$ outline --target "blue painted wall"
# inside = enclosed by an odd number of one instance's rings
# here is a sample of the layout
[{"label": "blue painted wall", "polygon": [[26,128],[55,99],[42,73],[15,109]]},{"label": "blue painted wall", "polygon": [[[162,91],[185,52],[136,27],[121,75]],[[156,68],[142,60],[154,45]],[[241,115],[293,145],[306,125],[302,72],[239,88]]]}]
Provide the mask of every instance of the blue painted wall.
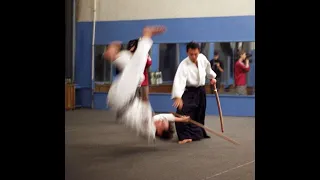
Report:
[{"label": "blue painted wall", "polygon": [[204,42],[219,42],[242,41],[254,41],[255,33],[255,16],[235,16],[233,17],[222,17],[190,18],[145,20],[125,21],[111,21],[97,22],[96,27],[96,44],[105,44],[115,40],[126,41],[141,36],[142,28],[147,25],[158,24],[164,25],[169,29],[166,33],[160,36],[156,36],[154,39],[154,43],[182,43],[191,41]]},{"label": "blue painted wall", "polygon": [[92,99],[92,86],[93,84],[91,78],[91,55],[92,33],[92,23],[90,22],[85,22],[81,23],[77,23],[76,28],[76,43],[75,76],[75,83],[77,84],[77,88],[76,93],[77,100],[76,102],[78,106],[87,107],[91,107]]},{"label": "blue painted wall", "polygon": [[[152,48],[152,56],[153,63],[151,67],[152,72],[158,70],[159,60],[159,48],[158,43],[184,43],[192,41],[201,42],[209,42],[213,44],[212,42],[248,41],[255,41],[255,16],[237,16],[233,17],[192,18],[172,19],[141,20],[129,21],[116,21],[96,22],[96,37],[95,35],[96,45],[104,45],[110,43],[111,41],[118,40],[125,42],[129,40],[140,36],[142,28],[146,25],[161,24],[167,26],[168,30],[165,34],[154,38],[154,44]],[[77,93],[77,104],[86,107],[90,107],[92,100],[92,89],[94,88],[94,84],[91,80],[91,60],[92,28],[92,22],[78,22],[76,29],[76,58],[75,83],[78,84]],[[186,57],[185,46],[180,46],[180,60]],[[168,104],[168,102],[159,98],[154,105],[155,106]],[[240,98],[248,98],[251,103],[252,98],[248,97],[237,97],[237,101],[241,102],[245,101]],[[214,49],[210,48],[209,60]],[[150,98],[157,98],[160,95],[155,95]],[[171,100],[169,103],[169,107],[171,107]],[[171,98],[167,93],[166,97]],[[99,95],[95,98],[101,98]],[[231,103],[230,108],[234,106]],[[244,104],[240,107],[246,107]],[[229,103],[231,101],[225,101]]]},{"label": "blue painted wall", "polygon": [[[240,96],[220,95],[220,100],[223,116],[236,116],[251,117],[255,116],[255,96]],[[150,95],[150,101],[154,111],[157,112],[175,112],[175,108],[171,107],[173,102],[170,98],[172,97],[168,94],[162,93],[155,93]],[[95,93],[94,101],[94,105],[95,109],[108,110],[108,107],[106,103],[107,93],[102,93],[98,92],[100,93]],[[209,94],[207,97],[207,104],[206,115],[219,115],[216,100],[214,95]]]},{"label": "blue painted wall", "polygon": [[94,95],[94,108],[97,109],[104,110],[108,110],[107,99],[107,93],[101,92],[95,92]]}]

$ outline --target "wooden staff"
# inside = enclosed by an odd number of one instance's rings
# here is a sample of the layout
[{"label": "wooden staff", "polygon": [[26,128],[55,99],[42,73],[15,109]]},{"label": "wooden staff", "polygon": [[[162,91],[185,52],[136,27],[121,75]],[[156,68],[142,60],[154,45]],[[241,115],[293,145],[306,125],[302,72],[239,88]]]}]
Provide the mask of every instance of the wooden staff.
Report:
[{"label": "wooden staff", "polygon": [[217,89],[215,83],[214,86],[214,90],[217,103],[219,114],[220,118],[221,130],[222,134],[224,131],[224,127],[223,118],[222,111],[220,103],[220,101]]},{"label": "wooden staff", "polygon": [[[200,123],[197,122],[191,119],[189,119],[188,122],[192,123],[202,128],[211,133],[224,139],[236,145],[240,145],[239,143],[226,136],[225,136],[222,134],[214,131],[206,127]],[[174,115],[178,117],[182,117],[182,115],[175,113],[171,113]]]}]

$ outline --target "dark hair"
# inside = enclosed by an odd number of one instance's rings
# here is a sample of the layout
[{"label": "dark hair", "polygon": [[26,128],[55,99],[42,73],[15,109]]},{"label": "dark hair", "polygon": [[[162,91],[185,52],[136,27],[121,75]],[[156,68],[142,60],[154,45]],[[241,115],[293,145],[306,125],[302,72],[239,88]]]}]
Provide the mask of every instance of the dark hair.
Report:
[{"label": "dark hair", "polygon": [[169,122],[169,126],[168,130],[163,131],[161,136],[156,133],[156,136],[160,138],[162,140],[171,140],[173,137],[174,131],[175,133],[174,129],[173,122]]},{"label": "dark hair", "polygon": [[119,68],[115,67],[115,71],[116,75],[120,74],[121,72]]},{"label": "dark hair", "polygon": [[219,55],[218,51],[214,51],[214,56],[215,56]]},{"label": "dark hair", "polygon": [[136,51],[138,44],[139,39],[134,39],[129,41],[127,46],[127,50],[130,50],[133,46],[134,48],[132,52],[134,53]]},{"label": "dark hair", "polygon": [[246,51],[242,50],[239,50],[237,55],[238,57],[238,59],[242,56],[240,55],[247,54]]},{"label": "dark hair", "polygon": [[187,53],[189,49],[199,49],[200,52],[200,45],[198,43],[194,42],[189,42],[186,47],[186,49]]},{"label": "dark hair", "polygon": [[247,53],[245,52],[247,51],[241,50],[239,50],[238,53],[239,57],[240,56]]}]

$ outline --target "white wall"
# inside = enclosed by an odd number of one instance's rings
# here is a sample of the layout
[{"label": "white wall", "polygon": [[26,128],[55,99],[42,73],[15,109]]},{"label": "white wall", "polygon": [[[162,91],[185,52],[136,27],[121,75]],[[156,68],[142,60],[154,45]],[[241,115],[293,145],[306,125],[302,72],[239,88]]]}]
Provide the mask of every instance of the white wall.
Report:
[{"label": "white wall", "polygon": [[92,21],[93,17],[93,11],[92,13],[93,5],[94,0],[76,0],[76,20],[79,21]]},{"label": "white wall", "polygon": [[[137,1],[133,0],[97,0],[97,21],[108,21],[131,20],[154,19],[179,18],[208,17],[234,16],[255,15],[255,0],[141,0]],[[79,21],[92,21],[92,15],[93,17],[92,9],[94,0],[78,0],[80,7]]]}]

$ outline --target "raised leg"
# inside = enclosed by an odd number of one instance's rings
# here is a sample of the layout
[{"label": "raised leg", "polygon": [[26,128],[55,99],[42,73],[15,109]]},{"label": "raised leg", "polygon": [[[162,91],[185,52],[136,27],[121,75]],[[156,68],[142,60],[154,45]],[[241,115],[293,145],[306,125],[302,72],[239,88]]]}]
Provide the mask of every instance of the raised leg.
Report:
[{"label": "raised leg", "polygon": [[[136,94],[136,90],[141,80],[141,76],[143,73],[147,59],[148,53],[153,43],[151,36],[163,33],[166,29],[162,26],[153,26],[144,28],[143,32],[143,36],[140,40],[137,49],[130,59],[126,62],[121,74],[112,86],[109,91],[108,99],[108,103],[116,109],[120,108],[124,105],[128,103],[134,96]],[[115,58],[114,53],[117,46],[110,46],[110,53],[106,53],[111,59]],[[119,53],[117,58],[122,58],[126,55]],[[124,61],[127,59],[121,59]]]}]

